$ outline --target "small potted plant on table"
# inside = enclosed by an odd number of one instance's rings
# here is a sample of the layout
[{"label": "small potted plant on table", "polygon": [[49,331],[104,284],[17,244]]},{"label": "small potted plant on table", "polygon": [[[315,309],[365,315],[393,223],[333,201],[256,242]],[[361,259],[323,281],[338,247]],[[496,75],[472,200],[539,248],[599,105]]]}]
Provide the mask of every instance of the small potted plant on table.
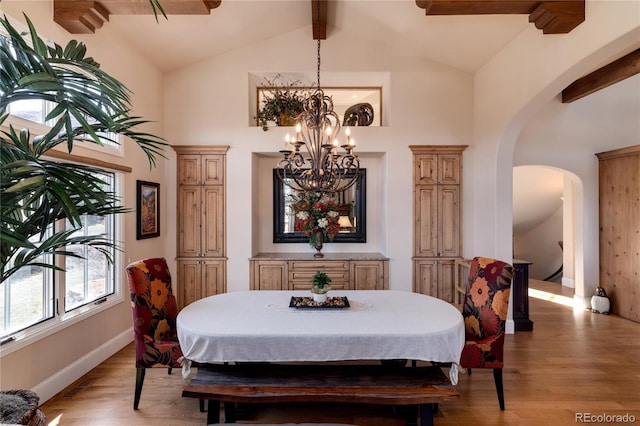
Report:
[{"label": "small potted plant on table", "polygon": [[327,298],[327,292],[331,289],[330,284],[332,279],[325,273],[318,270],[312,279],[311,293],[312,291],[314,301],[320,303],[325,303]]}]

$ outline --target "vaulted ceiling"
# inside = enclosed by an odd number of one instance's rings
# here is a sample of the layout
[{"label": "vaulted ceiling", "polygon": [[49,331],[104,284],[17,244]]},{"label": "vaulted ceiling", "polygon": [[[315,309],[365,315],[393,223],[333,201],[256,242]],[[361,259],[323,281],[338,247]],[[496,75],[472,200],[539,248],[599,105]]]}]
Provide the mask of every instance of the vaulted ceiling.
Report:
[{"label": "vaulted ceiling", "polygon": [[[545,34],[569,33],[585,20],[585,0],[551,0],[543,1],[521,0],[433,0],[369,1],[334,0],[257,0],[253,1],[205,0],[54,0],[53,19],[72,34],[93,33],[108,24],[149,57],[161,70],[166,71],[253,42],[310,25],[313,39],[326,39],[333,29],[348,28],[377,42],[393,45],[399,52],[421,56],[472,72],[481,66],[528,25],[534,25]],[[563,102],[570,102],[640,72],[640,51],[637,50],[575,82],[563,92]],[[158,2],[169,17],[166,21],[160,16],[157,23],[153,16],[152,2]]]},{"label": "vaulted ceiling", "polygon": [[[478,0],[461,1],[457,0],[416,0],[416,5],[424,10],[426,15],[478,15],[521,14],[529,15],[529,22],[533,23],[546,34],[568,33],[585,19],[585,5],[583,0],[552,0],[542,1],[520,0],[494,0],[490,1]],[[82,0],[54,0],[54,20],[71,33],[86,33],[93,32],[102,27],[103,23],[109,20],[110,15],[141,15],[154,13],[154,3],[158,4],[167,15],[205,15],[221,5],[221,0],[153,0],[149,1],[103,0],[98,1]],[[311,4],[311,14],[314,39],[325,39],[327,31],[328,4],[336,0],[309,0]]]}]

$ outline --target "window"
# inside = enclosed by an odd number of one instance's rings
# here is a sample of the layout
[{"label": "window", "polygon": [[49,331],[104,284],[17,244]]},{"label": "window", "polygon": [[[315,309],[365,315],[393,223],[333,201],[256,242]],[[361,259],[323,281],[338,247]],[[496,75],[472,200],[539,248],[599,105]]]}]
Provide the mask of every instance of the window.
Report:
[{"label": "window", "polygon": [[[55,274],[51,269],[34,266],[22,269],[0,285],[0,316],[2,316],[2,330],[0,336],[3,339],[15,333],[53,318],[62,318],[67,314],[82,308],[86,310],[98,305],[108,296],[114,294],[116,289],[115,268],[114,264],[109,264],[105,256],[94,248],[78,245],[67,249],[80,255],[85,259],[68,256],[49,257],[46,262],[54,262],[66,271]],[[116,241],[116,229],[117,221],[115,216],[106,216],[84,215],[83,220],[83,227],[75,232],[74,236],[94,234],[102,234],[111,241]],[[116,191],[116,174],[112,172],[104,172],[105,188],[110,191]],[[68,221],[59,221],[55,227],[61,230],[68,225]],[[115,252],[110,254],[115,257]]]},{"label": "window", "polygon": [[[96,301],[104,297],[114,293],[113,272],[113,264],[109,264],[105,255],[94,248],[86,246],[72,246],[69,250],[83,257],[81,258],[66,256],[64,268],[66,272],[62,277],[64,281],[64,300],[64,311],[68,312],[74,309]],[[84,215],[83,220],[83,227],[75,232],[72,236],[81,236],[101,234],[107,236],[110,241],[115,241],[114,229],[114,216],[106,216]],[[104,178],[109,190],[113,191],[113,173],[107,173]],[[112,249],[111,256],[115,255]],[[69,226],[68,222],[64,225]]]},{"label": "window", "polygon": [[[53,278],[52,270],[38,266],[24,267],[8,279],[0,284],[0,314],[2,318],[2,331],[0,335],[3,339],[8,335],[54,317]],[[50,256],[44,260],[51,263],[52,257]]]},{"label": "window", "polygon": [[[23,100],[14,102],[8,105],[8,111],[11,116],[16,117],[36,123],[43,124],[49,126],[53,125],[53,120],[44,120],[53,107],[53,103],[40,100]],[[115,133],[105,132],[98,132],[102,143],[116,152],[122,152],[119,135]],[[71,119],[73,126],[79,126],[79,122],[74,118]],[[93,149],[97,148],[92,144],[85,144],[82,146]]]},{"label": "window", "polygon": [[[80,254],[84,259],[67,256],[51,256],[40,259],[43,263],[56,265],[65,271],[57,271],[39,266],[25,267],[0,284],[0,356],[10,353],[56,331],[121,302],[123,298],[120,275],[114,272],[122,268],[122,253],[116,250],[111,253],[114,263],[109,265],[106,257],[94,248],[82,246],[67,246],[68,250]],[[47,122],[46,117],[55,105],[41,100],[23,100],[9,103],[7,110],[9,116],[3,124],[2,131],[11,124],[17,129],[29,129],[32,135],[44,134],[51,129],[52,122]],[[120,215],[102,217],[86,215],[82,219],[82,227],[74,232],[74,236],[101,234],[112,242],[123,239]],[[91,143],[83,143],[83,147],[121,156],[120,135],[104,133],[102,142],[105,146],[101,147]],[[123,196],[122,173],[103,170],[105,190],[113,192],[119,197]],[[63,231],[68,224],[62,219],[52,226],[49,235],[55,230]],[[3,345],[15,340],[15,344]],[[37,244],[38,237],[32,241]]]}]

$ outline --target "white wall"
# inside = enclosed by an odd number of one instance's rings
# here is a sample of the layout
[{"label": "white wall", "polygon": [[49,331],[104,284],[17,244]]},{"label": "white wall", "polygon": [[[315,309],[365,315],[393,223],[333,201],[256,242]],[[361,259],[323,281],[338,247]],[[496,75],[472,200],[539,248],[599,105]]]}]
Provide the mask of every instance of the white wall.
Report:
[{"label": "white wall", "polygon": [[[368,205],[381,216],[377,227],[370,222],[368,233],[378,233],[379,250],[390,258],[391,289],[411,290],[412,220],[411,144],[468,144],[464,154],[463,239],[464,256],[482,255],[511,259],[511,173],[516,142],[524,124],[573,80],[619,54],[637,47],[640,39],[640,15],[638,2],[588,1],[586,22],[567,35],[545,36],[532,25],[473,76],[436,63],[393,55],[392,49],[360,41],[358,34],[337,31],[322,45],[323,72],[328,84],[357,85],[360,73],[372,73],[384,88],[386,127],[358,129],[359,151],[378,158],[381,187],[377,205]],[[162,122],[150,128],[156,132],[162,132],[171,144],[229,145],[227,176],[228,187],[227,222],[228,288],[233,291],[248,289],[248,258],[264,246],[259,237],[262,225],[253,213],[258,206],[260,166],[255,153],[277,152],[282,145],[285,129],[273,129],[266,133],[257,127],[250,127],[251,115],[249,74],[265,72],[312,72],[315,68],[315,43],[308,38],[309,29],[294,32],[206,60],[163,76],[119,42],[107,25],[94,35],[75,37],[88,42],[91,54],[132,89],[136,114]],[[130,312],[126,302],[98,316],[1,359],[2,388],[46,388],[46,393],[39,392],[43,401],[66,385],[64,381],[100,362],[112,350],[119,350],[130,326]],[[553,145],[561,150],[553,156],[547,147],[518,152],[518,157],[533,155],[533,164],[553,163],[564,157],[559,167],[572,170],[583,179],[585,221],[576,223],[578,245],[584,237],[584,257],[576,257],[576,280],[584,283],[584,276],[597,276],[597,203],[593,153],[575,153],[573,148]],[[133,217],[126,222],[125,258],[164,255],[172,262],[175,255],[175,154],[168,152],[169,160],[150,174],[142,156],[128,147],[122,163],[136,166],[126,185],[133,192],[135,178],[160,182],[164,201],[160,239],[135,241]],[[2,1],[3,12],[18,15],[26,8],[40,30],[60,42],[71,37],[51,21],[51,1]],[[134,202],[128,191],[126,205]]]},{"label": "white wall", "polygon": [[[529,277],[535,279],[542,280],[556,271],[562,265],[563,257],[558,241],[562,241],[563,231],[563,209],[561,207],[551,216],[537,226],[524,233],[518,235],[514,235],[514,258],[526,260],[532,262],[529,268]],[[557,282],[560,280],[553,280]]]},{"label": "white wall", "polygon": [[[134,172],[125,175],[123,204],[129,208],[135,209],[136,179],[161,183],[161,237],[137,241],[135,216],[133,212],[125,215],[122,263],[117,265],[121,280],[118,291],[121,296],[121,301],[92,317],[69,326],[56,333],[18,350],[13,348],[23,346],[21,341],[3,345],[0,365],[2,389],[29,388],[36,390],[43,402],[133,340],[128,284],[124,272],[127,261],[154,256],[174,256],[175,246],[167,246],[167,224],[174,218],[165,202],[168,192],[175,192],[174,180],[169,181],[164,177],[174,165],[159,157],[157,169],[151,171],[144,153],[131,141],[125,141],[124,156],[112,156],[93,150],[74,148],[74,153],[132,167]],[[88,36],[72,36],[51,21],[52,5],[51,1],[29,1],[23,2],[2,0],[2,12],[24,23],[23,11],[28,15],[43,38],[52,39],[63,46],[72,38],[87,42],[88,54],[101,64],[101,68],[120,80],[132,91],[133,115],[138,115],[157,122],[146,126],[145,130],[162,136],[163,127],[161,122],[163,113],[162,86],[162,75],[135,53],[119,42],[118,35],[104,31]],[[131,393],[135,383],[131,380]]]},{"label": "white wall", "polygon": [[[473,166],[487,172],[474,174],[476,188],[483,188],[474,192],[472,207],[474,214],[471,233],[464,236],[472,239],[472,244],[465,245],[465,251],[488,254],[503,259],[509,259],[512,251],[511,177],[515,144],[524,124],[575,79],[638,47],[640,43],[640,3],[621,1],[586,1],[587,20],[569,34],[560,36],[545,36],[532,26],[515,39],[475,74],[474,85],[474,151]],[[576,240],[584,238],[581,256],[576,255],[576,293],[585,307],[597,283],[598,269],[597,178],[594,172],[595,159],[589,154],[556,144],[553,149],[544,151],[536,146],[530,150],[552,161],[572,162],[585,173],[573,171],[581,177],[585,189],[583,201],[583,223],[577,223]]]},{"label": "white wall", "polygon": [[[327,244],[325,251],[380,252],[390,258],[390,288],[409,291],[412,287],[411,263],[413,230],[412,221],[412,177],[410,144],[470,144],[472,80],[470,75],[439,64],[408,58],[394,57],[392,52],[379,49],[364,42],[359,43],[357,34],[338,32],[322,44],[322,80],[326,85],[355,86],[363,83],[383,86],[384,112],[384,127],[351,129],[364,165],[367,169],[367,244]],[[315,44],[304,29],[219,56],[167,74],[165,78],[166,125],[167,137],[172,144],[229,144],[227,175],[227,219],[228,291],[249,290],[249,258],[260,251],[311,251],[307,244],[271,244],[271,170],[275,159],[264,159],[256,154],[275,156],[283,145],[286,128],[274,128],[266,132],[252,125],[255,108],[246,104],[256,90],[249,84],[259,72],[306,73],[312,75],[316,65]]]}]

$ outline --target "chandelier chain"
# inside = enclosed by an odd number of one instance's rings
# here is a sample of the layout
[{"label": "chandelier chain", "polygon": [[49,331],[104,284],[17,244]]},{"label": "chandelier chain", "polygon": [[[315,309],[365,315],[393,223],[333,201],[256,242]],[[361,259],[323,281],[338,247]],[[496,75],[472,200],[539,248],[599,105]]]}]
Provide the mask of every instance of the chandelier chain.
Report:
[{"label": "chandelier chain", "polygon": [[[321,87],[320,75],[321,63],[321,38],[317,37],[317,90],[308,97],[305,102],[305,110],[297,116],[296,135],[292,140],[287,134],[285,149],[280,151],[284,157],[276,164],[277,175],[282,183],[296,191],[333,194],[342,192],[354,185],[358,180],[360,167],[358,156],[354,153],[355,145],[348,128],[346,134],[346,143],[341,146],[343,153],[338,152],[339,144],[337,137],[341,127],[339,116],[333,109],[333,102],[330,96],[326,96]],[[320,25],[320,0],[316,0],[317,8],[317,17],[318,32]]]},{"label": "chandelier chain", "polygon": [[317,41],[317,88],[319,89],[321,88],[320,77],[321,55],[320,57],[321,42],[319,38]]}]

